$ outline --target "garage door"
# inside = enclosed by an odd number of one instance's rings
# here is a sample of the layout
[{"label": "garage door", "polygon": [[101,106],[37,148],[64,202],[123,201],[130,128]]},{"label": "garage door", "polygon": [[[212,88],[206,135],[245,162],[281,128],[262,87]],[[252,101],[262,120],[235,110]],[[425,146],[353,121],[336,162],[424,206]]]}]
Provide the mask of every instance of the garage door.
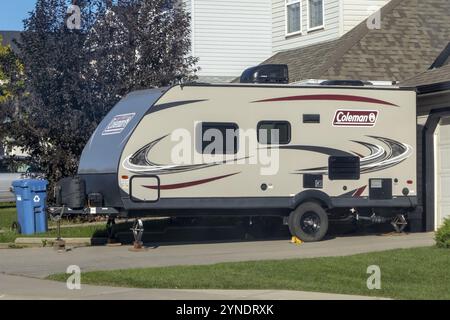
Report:
[{"label": "garage door", "polygon": [[436,165],[436,205],[435,226],[436,228],[440,226],[445,218],[450,216],[450,118],[443,118],[436,130]]}]

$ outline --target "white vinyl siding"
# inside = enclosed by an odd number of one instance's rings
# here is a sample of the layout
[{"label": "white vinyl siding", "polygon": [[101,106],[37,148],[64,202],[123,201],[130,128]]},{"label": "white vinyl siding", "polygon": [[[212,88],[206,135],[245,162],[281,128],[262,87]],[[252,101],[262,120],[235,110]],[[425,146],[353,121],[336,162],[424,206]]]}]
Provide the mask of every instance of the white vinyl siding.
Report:
[{"label": "white vinyl siding", "polygon": [[198,73],[200,79],[217,79],[222,78],[230,80],[240,75],[244,69],[258,64],[270,57],[272,53],[271,42],[271,0],[184,0],[186,4],[190,2],[190,9],[192,17],[192,54],[200,59],[198,65],[201,69]]},{"label": "white vinyl siding", "polygon": [[273,52],[277,52],[287,50],[330,40],[337,38],[339,35],[339,15],[340,11],[339,0],[324,0],[324,22],[325,28],[316,31],[308,30],[307,0],[301,0],[301,30],[303,31],[293,35],[286,34],[286,9],[285,0],[272,0],[272,40]]},{"label": "white vinyl siding", "polygon": [[390,1],[388,0],[343,0],[343,32],[345,33],[349,31],[357,25],[362,21],[381,8]]},{"label": "white vinyl siding", "polygon": [[[365,19],[375,11],[384,6],[390,0],[300,0],[301,10],[301,32],[290,34],[287,29],[286,8],[286,0],[272,0],[272,48],[274,53],[278,52],[311,45],[336,39],[343,35]],[[320,25],[320,17],[318,17],[320,10],[320,2],[323,6],[323,21]],[[315,2],[318,5],[313,13],[312,7]]]}]

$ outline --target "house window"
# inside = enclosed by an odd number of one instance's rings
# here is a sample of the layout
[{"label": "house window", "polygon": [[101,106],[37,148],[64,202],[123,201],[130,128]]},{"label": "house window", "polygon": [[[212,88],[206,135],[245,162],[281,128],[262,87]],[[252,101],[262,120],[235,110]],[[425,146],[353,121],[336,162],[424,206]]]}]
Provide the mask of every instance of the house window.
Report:
[{"label": "house window", "polygon": [[291,127],[289,122],[285,121],[260,121],[257,126],[257,134],[258,142],[262,144],[289,144],[291,137]]},{"label": "house window", "polygon": [[238,141],[239,136],[238,125],[234,123],[203,122],[202,125],[202,130],[201,134],[202,140],[201,144],[202,148],[202,153],[211,155],[218,154],[236,154],[238,150]]},{"label": "house window", "polygon": [[295,34],[301,32],[301,0],[285,0],[286,6],[286,34],[289,35]]},{"label": "house window", "polygon": [[308,31],[316,30],[324,27],[324,0],[307,0],[308,2]]}]

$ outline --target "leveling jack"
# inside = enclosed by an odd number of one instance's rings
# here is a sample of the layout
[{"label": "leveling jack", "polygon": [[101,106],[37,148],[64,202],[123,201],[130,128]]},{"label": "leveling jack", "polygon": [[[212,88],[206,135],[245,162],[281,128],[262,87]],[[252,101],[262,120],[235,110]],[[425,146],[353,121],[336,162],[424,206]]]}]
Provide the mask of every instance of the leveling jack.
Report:
[{"label": "leveling jack", "polygon": [[391,224],[394,228],[397,233],[401,233],[404,230],[408,223],[406,220],[404,215],[402,214],[398,214],[391,222]]},{"label": "leveling jack", "polygon": [[143,221],[140,219],[136,219],[133,226],[131,229],[133,233],[134,239],[133,248],[129,250],[134,251],[142,251],[146,249],[143,246],[142,238],[144,231]]}]

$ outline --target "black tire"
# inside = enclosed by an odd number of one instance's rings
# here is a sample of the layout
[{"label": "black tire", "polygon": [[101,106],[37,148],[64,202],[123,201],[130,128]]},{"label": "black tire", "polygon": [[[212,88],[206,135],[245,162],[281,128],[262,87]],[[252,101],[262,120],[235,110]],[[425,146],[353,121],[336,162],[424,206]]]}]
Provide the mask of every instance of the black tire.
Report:
[{"label": "black tire", "polygon": [[313,202],[305,202],[300,205],[293,211],[291,213],[288,220],[289,229],[292,235],[297,237],[305,242],[314,242],[322,240],[327,233],[329,224],[327,213],[320,204]]}]

